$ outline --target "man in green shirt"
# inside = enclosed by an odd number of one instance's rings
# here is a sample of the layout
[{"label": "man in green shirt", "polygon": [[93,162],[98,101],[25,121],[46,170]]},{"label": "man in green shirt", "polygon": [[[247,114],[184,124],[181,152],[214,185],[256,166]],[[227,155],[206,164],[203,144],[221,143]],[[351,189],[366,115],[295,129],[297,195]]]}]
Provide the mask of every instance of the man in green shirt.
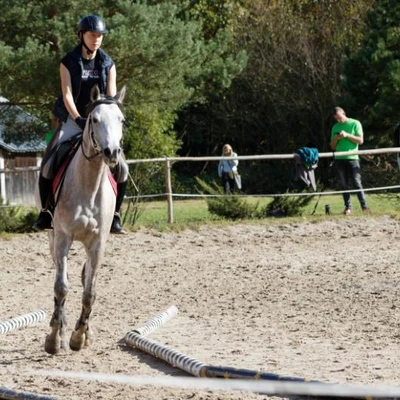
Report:
[{"label": "man in green shirt", "polygon": [[[359,145],[363,143],[363,130],[360,121],[347,117],[345,111],[340,107],[335,107],[333,114],[334,119],[338,122],[332,128],[330,145],[332,149],[337,152],[346,152],[357,151]],[[363,211],[369,211],[363,190],[360,168],[359,155],[351,155],[335,156],[335,164],[339,177],[342,190],[349,190],[349,178],[351,178],[356,189],[358,189],[357,196]],[[343,197],[345,206],[344,214],[347,215],[351,214],[352,207],[351,203],[350,192],[343,193]]]}]

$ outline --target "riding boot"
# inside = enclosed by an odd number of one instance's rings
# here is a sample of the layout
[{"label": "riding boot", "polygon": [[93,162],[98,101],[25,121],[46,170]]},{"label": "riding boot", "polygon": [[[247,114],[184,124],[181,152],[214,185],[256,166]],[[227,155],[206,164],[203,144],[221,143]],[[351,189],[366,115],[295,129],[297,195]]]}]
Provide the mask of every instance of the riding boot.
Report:
[{"label": "riding boot", "polygon": [[52,180],[45,178],[40,174],[39,181],[39,188],[42,210],[41,210],[37,220],[33,226],[33,229],[37,231],[48,229],[53,229],[52,224],[52,216],[54,209],[53,205],[51,204],[52,184]]},{"label": "riding boot", "polygon": [[112,224],[110,231],[111,233],[118,234],[126,234],[122,226],[121,216],[120,215],[120,211],[124,198],[128,181],[123,181],[125,182],[117,183],[117,195],[116,202],[115,211]]}]

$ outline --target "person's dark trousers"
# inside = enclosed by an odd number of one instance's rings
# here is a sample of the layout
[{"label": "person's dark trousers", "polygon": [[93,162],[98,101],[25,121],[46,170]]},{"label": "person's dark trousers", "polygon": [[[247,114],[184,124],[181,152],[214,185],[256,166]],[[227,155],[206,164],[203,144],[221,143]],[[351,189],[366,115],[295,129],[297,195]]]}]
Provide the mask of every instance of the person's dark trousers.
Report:
[{"label": "person's dark trousers", "polygon": [[221,179],[222,185],[226,194],[229,194],[233,192],[235,188],[235,182],[233,178],[230,178],[228,173],[223,173]]},{"label": "person's dark trousers", "polygon": [[127,233],[123,230],[120,210],[123,202],[126,191],[126,186],[127,188],[128,181],[123,181],[125,182],[117,183],[117,195],[116,202],[115,211],[111,228],[110,232],[112,233],[119,234],[123,234]]},{"label": "person's dark trousers", "polygon": [[39,177],[39,188],[41,204],[42,208],[37,220],[33,226],[33,229],[37,231],[48,229],[52,229],[52,215],[54,211],[54,206],[52,190],[52,180],[45,178],[41,175]]},{"label": "person's dark trousers", "polygon": [[[349,190],[349,180],[351,180],[355,189],[361,190],[356,193],[362,209],[367,209],[367,204],[363,189],[361,177],[360,166],[359,160],[335,160],[335,163],[339,178],[342,190]],[[350,193],[343,193],[343,196],[345,207],[351,209],[351,202]]]}]

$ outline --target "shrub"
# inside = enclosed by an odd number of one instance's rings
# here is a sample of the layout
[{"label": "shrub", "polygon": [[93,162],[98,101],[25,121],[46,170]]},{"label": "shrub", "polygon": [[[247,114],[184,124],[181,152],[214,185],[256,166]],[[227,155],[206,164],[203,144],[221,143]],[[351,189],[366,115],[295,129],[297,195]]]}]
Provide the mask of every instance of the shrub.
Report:
[{"label": "shrub", "polygon": [[0,232],[15,233],[23,233],[32,231],[32,227],[37,217],[37,212],[32,210],[27,210],[22,207],[14,206],[8,206],[6,207],[0,208]]},{"label": "shrub", "polygon": [[196,177],[196,182],[200,185],[201,189],[198,189],[199,193],[215,195],[220,197],[208,198],[206,199],[208,210],[211,214],[224,218],[233,220],[240,219],[246,219],[254,217],[257,205],[253,206],[247,203],[244,199],[234,195],[225,195],[223,188],[214,181],[209,184]]},{"label": "shrub", "polygon": [[272,202],[271,202],[261,209],[258,215],[260,218],[269,217],[286,217],[301,216],[304,210],[302,209],[305,207],[311,202],[314,196],[308,196],[288,197],[280,196],[274,198]]}]

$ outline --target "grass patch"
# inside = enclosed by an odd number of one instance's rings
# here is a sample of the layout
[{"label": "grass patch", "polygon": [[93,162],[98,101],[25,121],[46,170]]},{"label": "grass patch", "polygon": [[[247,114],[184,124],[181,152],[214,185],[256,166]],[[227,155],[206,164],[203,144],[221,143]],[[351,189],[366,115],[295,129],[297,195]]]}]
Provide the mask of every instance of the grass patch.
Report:
[{"label": "grass patch", "polygon": [[[252,219],[226,220],[209,213],[206,199],[174,200],[173,205],[174,224],[168,224],[168,212],[166,200],[141,203],[142,211],[134,226],[124,223],[127,230],[135,231],[142,227],[153,228],[160,231],[180,231],[186,229],[196,230],[201,226],[206,224],[210,225],[227,226],[239,222],[245,222],[251,224],[268,224],[301,221],[316,221],[328,218],[350,218],[364,215],[357,200],[356,196],[352,195],[353,211],[351,216],[347,217],[343,215],[344,206],[342,195],[315,196],[309,204],[305,206],[301,217],[289,217],[275,218],[271,217]],[[37,216],[37,211],[31,208],[18,207],[4,208],[0,211],[0,236],[3,240],[9,238],[9,234],[29,232]],[[368,204],[372,211],[372,216],[389,215],[400,219],[400,197],[392,193],[388,195],[366,193]],[[272,202],[273,198],[257,197],[243,197],[250,205],[262,209]],[[325,216],[325,207],[329,203],[332,215]],[[123,215],[128,206],[124,204]]]},{"label": "grass patch", "polygon": [[[208,211],[206,199],[174,200],[173,205],[174,224],[172,225],[167,223],[168,215],[167,204],[166,200],[144,203],[144,209],[137,221],[135,228],[146,227],[153,227],[159,229],[172,229],[177,230],[187,228],[195,228],[204,224],[212,224],[225,225],[235,223],[212,215]],[[279,218],[279,222],[297,220],[311,220],[311,219],[344,217],[343,212],[344,208],[342,195],[330,195],[328,196],[315,196],[309,204],[305,207],[301,217],[290,218]],[[400,199],[393,195],[371,194],[366,194],[369,206],[374,216],[385,215],[400,216]],[[246,201],[250,204],[255,206],[257,203],[259,208],[265,207],[272,202],[273,198],[257,197],[245,197]],[[352,195],[352,199],[353,209],[352,216],[360,216],[364,215],[361,209],[356,196]],[[277,218],[268,217],[262,219],[246,220],[247,222],[256,223],[270,223]],[[325,205],[330,204],[331,215],[325,216]]]}]

